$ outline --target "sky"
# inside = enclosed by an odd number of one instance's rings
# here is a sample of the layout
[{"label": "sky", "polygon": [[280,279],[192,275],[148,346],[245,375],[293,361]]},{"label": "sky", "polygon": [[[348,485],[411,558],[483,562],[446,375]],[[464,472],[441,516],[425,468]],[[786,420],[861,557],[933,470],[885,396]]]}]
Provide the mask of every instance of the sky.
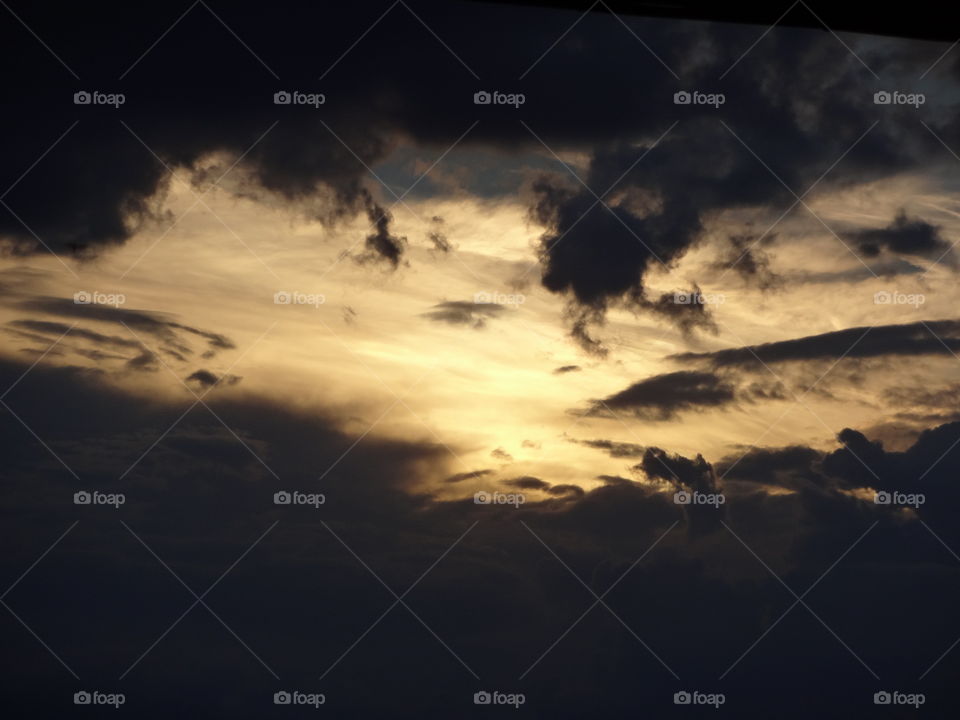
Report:
[{"label": "sky", "polygon": [[960,52],[948,43],[813,30],[476,3],[369,2],[346,7],[204,3],[177,7],[101,4],[47,11],[19,2],[0,9],[8,107],[0,122],[0,428],[5,706],[39,717],[91,712],[84,700],[146,717],[256,717],[325,712],[341,717],[583,717],[686,716],[699,710],[730,717],[849,717],[851,713],[955,711],[960,567],[956,478],[960,463],[960,317],[957,312]]}]

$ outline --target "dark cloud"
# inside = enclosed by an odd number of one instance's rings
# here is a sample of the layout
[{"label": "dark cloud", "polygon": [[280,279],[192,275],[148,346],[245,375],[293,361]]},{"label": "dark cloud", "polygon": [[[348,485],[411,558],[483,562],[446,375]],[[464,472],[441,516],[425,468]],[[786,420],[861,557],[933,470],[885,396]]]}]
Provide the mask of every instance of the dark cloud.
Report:
[{"label": "dark cloud", "polygon": [[581,350],[589,355],[605,359],[609,352],[608,348],[604,346],[603,342],[591,334],[591,326],[602,326],[605,322],[605,316],[602,310],[589,307],[579,307],[572,303],[565,309],[564,314],[570,325],[570,337]]},{"label": "dark cloud", "polygon": [[593,403],[587,411],[591,416],[606,417],[618,411],[625,411],[645,419],[663,421],[673,418],[682,411],[725,406],[733,402],[735,397],[734,387],[713,373],[693,371],[679,371],[655,376],[642,380],[619,392]]},{"label": "dark cloud", "polygon": [[883,251],[904,255],[925,257],[937,260],[950,250],[951,243],[942,237],[940,228],[918,218],[910,218],[902,208],[891,223],[884,228],[867,229],[846,233],[846,237],[855,245],[859,252],[870,258],[879,256]]},{"label": "dark cloud", "polygon": [[[185,167],[200,190],[211,186],[199,160],[216,151],[240,162],[223,184],[228,191],[256,199],[271,193],[326,221],[365,213],[375,230],[365,236],[366,257],[397,267],[403,255],[403,239],[389,229],[389,211],[372,191],[394,200],[367,172],[394,151],[401,136],[430,147],[438,159],[478,118],[465,85],[472,72],[445,48],[491,77],[518,77],[517,67],[530,67],[531,47],[553,48],[529,77],[536,86],[523,118],[539,139],[505,113],[486,112],[458,149],[499,148],[542,154],[541,140],[557,151],[573,149],[590,154],[583,180],[609,205],[592,207],[596,198],[555,162],[538,164],[556,172],[537,181],[535,213],[550,226],[542,244],[545,286],[601,313],[610,303],[642,306],[647,292],[642,278],[649,269],[674,262],[699,240],[705,217],[720,210],[793,200],[766,169],[717,119],[721,113],[712,107],[673,105],[677,81],[659,64],[610,63],[612,57],[634,57],[637,38],[609,17],[590,17],[554,48],[557,30],[533,11],[468,4],[422,4],[441,45],[412,13],[399,6],[384,16],[384,34],[332,67],[322,83],[328,101],[320,108],[273,105],[283,68],[334,65],[344,28],[367,28],[380,14],[364,7],[338,7],[335,22],[326,11],[293,5],[256,25],[240,4],[224,15],[224,22],[246,34],[252,53],[201,6],[178,23],[175,43],[160,42],[132,68],[118,57],[138,58],[156,39],[155,27],[170,27],[169,12],[154,6],[135,16],[123,5],[107,2],[84,14],[74,9],[43,19],[68,64],[86,67],[88,77],[125,77],[115,84],[129,99],[119,110],[71,105],[78,81],[15,22],[2,34],[8,59],[32,58],[31,75],[18,81],[16,111],[7,114],[1,136],[12,139],[6,148],[9,194],[0,232],[18,247],[43,251],[37,236],[57,252],[119,244],[157,212],[150,199],[170,184],[165,164]],[[722,118],[786,183],[799,192],[853,145],[874,119],[861,67],[851,67],[846,48],[818,32],[773,32],[719,84],[715,80],[729,60],[696,48],[751,46],[747,27],[639,21],[661,60],[684,71],[684,83],[714,85],[732,100],[722,107]],[[901,140],[893,114],[849,152],[823,185],[885,176],[925,162],[927,156]],[[502,32],[501,50],[492,58],[484,38]],[[82,119],[39,164],[32,164],[77,119]],[[769,77],[795,77],[802,67],[790,94]],[[617,105],[615,116],[598,118],[593,108]],[[328,47],[333,55],[320,61],[309,49]],[[950,126],[931,120],[950,140]],[[581,97],[575,107],[559,98]],[[895,62],[920,62],[902,54]],[[119,123],[120,118],[151,150]],[[832,132],[821,132],[828,117]],[[403,52],[405,63],[390,62]],[[210,33],[209,20],[222,32]]]},{"label": "dark cloud", "polygon": [[738,398],[749,402],[765,400],[782,400],[789,399],[791,395],[783,383],[779,381],[770,383],[752,382],[747,384],[739,389],[737,394]]},{"label": "dark cloud", "polygon": [[441,216],[434,216],[430,219],[434,229],[428,232],[428,238],[433,245],[433,249],[445,254],[450,252],[452,246],[443,230],[444,220]]},{"label": "dark cloud", "polygon": [[502,314],[505,310],[503,306],[490,303],[479,303],[464,301],[444,301],[436,305],[428,312],[421,315],[433,321],[454,325],[468,325],[476,329],[485,328],[487,319],[496,317]]},{"label": "dark cloud", "polygon": [[231,340],[220,334],[203,330],[193,327],[174,322],[167,322],[167,326],[174,329],[178,329],[202,338],[208,342],[210,349],[205,355],[207,357],[212,357],[213,351],[231,349],[235,349],[235,346]]},{"label": "dark cloud", "polygon": [[[618,583],[606,600],[621,622],[587,614],[582,632],[568,632],[516,688],[555,718],[583,717],[601,696],[608,716],[630,718],[638,702],[666,717],[687,677],[717,677],[769,629],[790,603],[783,582],[800,594],[842,556],[843,561],[819,583],[813,607],[844,642],[883,677],[914,679],[950,646],[942,630],[956,591],[956,560],[911,516],[844,493],[872,476],[858,474],[854,451],[882,477],[883,486],[920,488],[932,498],[918,513],[948,545],[957,546],[956,485],[960,423],[931,429],[904,453],[892,453],[849,430],[842,434],[843,447],[825,453],[801,447],[753,451],[731,470],[722,489],[729,500],[720,511],[673,504],[673,489],[719,491],[718,467],[651,447],[637,468],[654,484],[610,476],[591,492],[570,484],[548,487],[545,500],[500,513],[471,501],[438,502],[410,489],[453,461],[442,446],[366,438],[319,484],[316,477],[357,440],[324,417],[251,396],[212,395],[210,405],[270,470],[208,412],[192,412],[171,428],[184,408],[127,396],[89,372],[38,365],[4,398],[80,478],[79,482],[7,412],[0,415],[5,480],[1,499],[4,573],[17,578],[79,517],[81,521],[4,599],[82,677],[119,675],[147,649],[185,608],[183,590],[138,538],[199,593],[236,563],[207,601],[237,636],[292,687],[299,666],[314,677],[326,671],[394,602],[363,564],[398,593],[422,578],[405,602],[480,677],[519,677],[593,602],[570,570],[598,594]],[[430,718],[449,717],[447,708],[470,704],[478,682],[442,645],[397,606],[327,676],[327,704],[356,717],[396,716]],[[154,697],[140,715],[150,720],[190,707],[221,707],[231,697],[237,718],[263,717],[278,683],[220,623],[191,612],[148,653],[121,685],[128,699]],[[814,683],[834,689],[828,703],[805,697],[779,714],[792,720],[871,707],[877,681],[813,618],[789,615],[725,678],[722,689],[740,713],[761,717]],[[13,686],[5,702],[38,718],[56,717],[79,685],[14,619],[3,652]],[[951,715],[955,709],[949,687],[960,660],[949,652],[922,688],[929,708]],[[81,487],[124,492],[128,501],[120,510],[76,507],[69,499]],[[327,495],[319,509],[274,505],[273,492],[295,489]],[[371,696],[366,679],[386,669],[387,699]],[[27,366],[1,362],[0,387],[10,387]],[[878,636],[877,617],[903,617],[913,618],[908,629],[894,623]],[[410,688],[425,676],[444,681],[426,697]],[[639,687],[632,681],[638,669],[663,681]],[[122,482],[116,479],[167,430]],[[684,679],[675,682],[646,645]],[[791,492],[769,495],[763,485],[781,485]],[[171,688],[192,688],[186,704]],[[476,623],[477,617],[499,617],[499,623]],[[925,478],[917,475],[941,458]]]},{"label": "dark cloud", "polygon": [[[548,228],[539,242],[543,286],[568,298],[571,337],[587,351],[602,357],[607,350],[596,333],[611,305],[654,314],[686,330],[712,329],[706,307],[669,305],[648,292],[647,273],[672,267],[703,238],[705,225],[724,211],[763,209],[776,215],[795,199],[779,180],[800,193],[830,168],[819,188],[823,192],[929,165],[943,148],[903,140],[902,114],[892,112],[867,134],[876,113],[861,67],[835,39],[812,31],[773,32],[753,48],[752,27],[635,20],[663,63],[681,69],[682,83],[662,66],[610,61],[636,55],[636,37],[611,17],[591,15],[565,35],[534,11],[469,3],[423,3],[420,12],[387,5],[378,40],[362,43],[338,60],[344,29],[368,28],[380,15],[367,7],[339,6],[335,12],[288,4],[258,25],[241,2],[222,18],[235,35],[199,5],[177,25],[176,42],[157,41],[156,27],[170,27],[169,12],[156,6],[135,15],[124,5],[107,2],[86,13],[74,9],[43,19],[70,64],[88,69],[81,77],[124,77],[115,84],[129,99],[119,110],[71,104],[79,82],[17,23],[5,28],[0,41],[11,67],[25,57],[37,61],[11,92],[16,107],[4,117],[7,207],[0,209],[0,235],[18,252],[46,252],[38,238],[56,252],[84,256],[126,240],[139,226],[157,219],[171,165],[204,191],[236,162],[222,190],[332,223],[365,215],[372,227],[359,238],[365,249],[354,258],[396,269],[403,262],[407,240],[390,227],[397,186],[413,186],[428,199],[457,192],[464,186],[430,177],[389,177],[384,188],[369,171],[415,145],[415,160],[439,161],[451,178],[471,174],[471,160],[497,150],[497,175],[526,178],[499,188],[499,197],[514,197],[522,185],[534,216]],[[517,77],[536,47],[551,48],[529,75],[531,101],[523,107],[525,128],[515,115],[475,106],[466,86],[477,77]],[[329,68],[321,84],[328,101],[318,108],[273,104],[274,93],[290,81],[280,68],[319,67]],[[871,240],[883,247],[927,248],[941,240],[932,227],[906,218]],[[727,94],[723,108],[671,102],[680,85],[698,85]],[[747,252],[736,268],[762,286],[770,284],[768,262],[758,249]],[[921,62],[916,55],[887,47],[874,59],[901,70]],[[750,59],[717,81],[729,64],[722,49],[750,47]],[[588,159],[573,169],[590,190],[554,159],[568,150]],[[950,118],[927,118],[948,145],[957,135]],[[132,67],[116,68],[117,57],[141,57],[140,46],[153,49]],[[493,57],[484,38],[501,33],[501,48]],[[34,161],[78,119],[79,123],[35,166]],[[446,252],[450,241],[434,228],[433,247]],[[594,109],[613,106],[619,110],[600,119]],[[317,46],[331,50],[322,61],[311,52]],[[775,78],[791,77],[790,92]]]},{"label": "dark cloud", "polygon": [[[704,240],[706,224],[726,211],[767,208],[771,222],[788,209],[796,197],[783,186],[801,194],[843,155],[845,163],[819,185],[822,191],[895,174],[915,164],[919,155],[904,143],[899,128],[874,126],[874,108],[861,99],[869,94],[858,71],[851,71],[844,47],[817,42],[798,33],[784,32],[774,40],[751,48],[751,62],[741,64],[719,84],[713,78],[710,52],[694,53],[684,65],[683,83],[698,83],[721,89],[729,101],[720,109],[686,106],[678,122],[677,105],[650,103],[636,123],[634,137],[598,135],[585,168],[577,167],[582,183],[563,169],[534,183],[533,216],[549,228],[541,240],[544,287],[566,296],[582,312],[569,317],[584,321],[588,329],[576,328],[578,336],[594,338],[588,327],[600,327],[607,308],[616,306],[645,313],[669,307],[649,295],[646,279],[650,272],[673,268],[688,250]],[[728,241],[740,262],[736,267],[743,277],[765,289],[777,284],[762,245],[750,250],[752,220]],[[542,131],[539,136],[557,152],[574,146]],[[711,44],[725,45],[721,28],[710,28]],[[789,91],[773,77],[793,77],[799,85]],[[648,86],[653,96],[672,94],[664,87]],[[822,87],[825,73],[831,76],[829,92]],[[720,262],[729,267],[736,258],[724,257]],[[830,121],[839,132],[823,132]],[[627,114],[635,106],[627,99]]]},{"label": "dark cloud", "polygon": [[923,387],[902,387],[888,388],[882,393],[883,399],[902,414],[909,408],[942,411],[952,415],[960,412],[960,383],[950,383],[937,388]]},{"label": "dark cloud", "polygon": [[[219,333],[183,324],[174,320],[167,314],[102,305],[79,304],[65,298],[42,297],[18,303],[20,308],[44,314],[77,319],[78,323],[82,321],[100,322],[125,327],[132,341],[136,337],[128,331],[148,333],[163,344],[160,349],[186,355],[194,354],[182,333],[205,340],[207,347],[204,357],[211,357],[220,351],[236,348],[233,341]],[[85,337],[92,338],[88,333]]]},{"label": "dark cloud", "polygon": [[142,346],[133,338],[124,338],[116,336],[110,336],[90,330],[73,326],[58,322],[31,320],[16,320],[9,323],[11,327],[27,329],[42,333],[43,340],[52,339],[68,335],[72,338],[87,340],[98,345],[109,346],[125,349],[133,348],[138,349]]},{"label": "dark cloud", "polygon": [[[201,5],[185,14],[170,42],[157,42],[157,28],[171,27],[173,19],[160,5],[146,6],[138,17],[118,3],[105,2],[85,13],[70,11],[44,22],[48,33],[58,36],[59,53],[84,81],[52,59],[21,24],[3,29],[5,58],[29,57],[33,62],[32,76],[23,80],[23,103],[3,119],[4,136],[22,139],[5,147],[9,170],[4,189],[29,169],[9,195],[0,218],[0,234],[20,251],[44,251],[43,243],[59,253],[87,256],[101,248],[123,242],[147,221],[168,222],[152,199],[163,196],[171,182],[165,163],[187,176],[196,191],[207,190],[236,160],[238,164],[219,186],[237,195],[286,202],[327,223],[365,212],[376,229],[366,237],[367,257],[397,266],[402,250],[401,239],[388,230],[388,212],[370,196],[368,167],[389,152],[394,134],[406,125],[420,125],[398,108],[374,107],[369,96],[405,78],[408,88],[417,73],[393,75],[363,89],[351,80],[356,68],[333,74],[323,87],[332,101],[321,109],[273,105],[274,93],[293,82],[289,75],[282,81],[270,68],[315,67],[317,58],[307,54],[308,37],[290,43],[291,27],[314,27],[313,42],[338,46],[343,25],[335,32],[326,14],[290,6],[253,28],[246,8],[217,13],[229,29]],[[119,110],[72,105],[73,94],[96,78],[127,97]],[[407,55],[410,70],[447,52],[441,47],[419,47]],[[338,18],[346,24],[367,20],[365,11],[340,8]],[[415,18],[398,12],[394,30],[407,35]],[[213,152],[227,157],[212,173],[200,165]],[[100,51],[94,55],[77,37],[93,38]],[[56,142],[45,162],[32,164]],[[25,22],[35,26],[37,19],[26,13]],[[81,122],[64,135],[75,119]]]},{"label": "dark cloud", "polygon": [[702,493],[713,493],[718,491],[716,475],[711,465],[699,454],[693,460],[677,455],[671,455],[659,448],[651,447],[646,450],[642,460],[637,467],[643,471],[648,477],[670,483],[677,487],[683,488]]},{"label": "dark cloud", "polygon": [[521,476],[521,477],[505,480],[501,483],[506,486],[523,490],[548,490],[551,486],[551,484],[539,478],[531,476]]},{"label": "dark cloud", "polygon": [[[135,16],[120,3],[104,2],[84,13],[69,10],[43,21],[47,34],[57,36],[58,53],[84,81],[56,62],[22,25],[5,26],[2,37],[5,59],[31,58],[31,77],[22,77],[17,112],[5,114],[2,136],[20,139],[4,146],[8,169],[3,189],[15,184],[0,217],[0,235],[20,252],[44,251],[43,243],[59,253],[87,255],[124,241],[147,221],[162,220],[152,198],[164,195],[171,181],[164,162],[187,176],[197,190],[206,190],[236,161],[238,165],[220,185],[229,192],[258,199],[278,199],[328,223],[365,212],[376,229],[366,237],[367,259],[381,259],[395,268],[402,254],[402,239],[388,230],[389,213],[371,197],[367,186],[376,186],[367,170],[393,148],[397,133],[432,134],[439,145],[447,148],[465,128],[459,113],[434,123],[435,113],[417,111],[428,94],[417,90],[417,74],[433,65],[436,82],[448,89],[470,77],[464,69],[451,67],[449,52],[439,43],[406,43],[399,38],[430,34],[409,11],[392,13],[384,43],[367,43],[365,55],[405,53],[404,69],[385,62],[376,77],[351,64],[341,65],[322,85],[331,102],[320,108],[273,105],[273,94],[292,83],[289,67],[314,67],[301,84],[316,89],[319,58],[307,48],[341,46],[344,28],[372,23],[366,8],[337,8],[337,23],[328,12],[291,5],[251,25],[249,8],[238,5],[225,12],[193,7],[167,42],[158,41],[157,28],[170,28],[174,19],[156,3]],[[96,77],[127,98],[119,109],[72,105],[73,94]],[[223,153],[227,159],[211,173],[199,163],[211,153]],[[80,37],[92,38],[99,51],[93,54]],[[31,13],[19,14],[31,27],[39,21]],[[56,143],[44,162],[33,163]],[[432,25],[446,26],[444,19],[433,18]],[[365,84],[354,82],[358,74],[368,78]],[[329,67],[338,55],[320,61]]]},{"label": "dark cloud", "polygon": [[447,254],[452,248],[450,243],[444,234],[437,232],[430,232],[428,235],[428,239],[433,243],[434,249]]},{"label": "dark cloud", "polygon": [[[672,484],[677,490],[695,494],[717,496],[721,494],[717,476],[711,464],[698,454],[693,460],[679,455],[672,455],[659,448],[651,447],[646,450],[642,460],[634,467],[641,470],[651,479]],[[717,505],[691,503],[679,505],[684,509],[688,524],[688,531],[692,537],[719,531],[726,510],[725,503]]]},{"label": "dark cloud", "polygon": [[620,476],[604,475],[600,475],[596,478],[607,485],[635,485],[634,481]]},{"label": "dark cloud", "polygon": [[363,196],[368,219],[374,229],[372,233],[367,235],[365,242],[366,252],[356,257],[357,261],[363,263],[379,260],[386,261],[394,270],[398,267],[407,242],[406,238],[393,235],[390,229],[392,214],[375,202],[369,194],[364,191]]},{"label": "dark cloud", "polygon": [[490,469],[483,469],[474,471],[457,473],[444,479],[444,483],[457,483],[469,480],[481,478],[490,475],[494,471]]},{"label": "dark cloud", "polygon": [[818,469],[822,456],[821,452],[805,446],[794,446],[783,448],[746,448],[743,452],[723,459],[716,464],[716,471],[719,476],[739,481],[787,487],[796,489],[810,483],[824,488],[829,484]]},{"label": "dark cloud", "polygon": [[219,376],[205,369],[201,369],[194,372],[186,378],[187,382],[192,382],[203,388],[210,388],[219,384],[226,385],[234,385],[240,382],[241,377],[230,374]]},{"label": "dark cloud", "polygon": [[565,365],[557,368],[553,370],[553,374],[564,374],[572,372],[578,372],[582,370],[581,366],[577,365]]},{"label": "dark cloud", "polygon": [[556,496],[565,496],[575,498],[582,498],[585,494],[584,489],[580,486],[568,484],[558,484],[549,487],[545,490],[548,494]]},{"label": "dark cloud", "polygon": [[[98,332],[57,322],[30,320],[16,320],[10,322],[7,330],[45,345],[40,354],[49,351],[53,354],[63,355],[66,351],[101,364],[113,361],[122,361],[122,366],[128,370],[152,372],[160,368],[160,364],[157,355],[138,340],[106,335]],[[73,340],[82,340],[97,345],[94,349],[77,346]],[[136,351],[134,356],[119,354],[120,351]],[[106,352],[100,348],[112,349],[119,352]],[[35,332],[23,332],[21,328]]]},{"label": "dark cloud", "polygon": [[887,278],[893,278],[899,276],[919,275],[925,272],[923,268],[900,257],[889,257],[867,262],[857,263],[855,267],[847,268],[840,270],[820,271],[814,272],[797,269],[783,275],[785,282],[794,283],[825,283],[840,284],[860,282],[878,277]]},{"label": "dark cloud", "polygon": [[773,271],[771,267],[771,258],[768,249],[777,239],[776,232],[764,235],[745,233],[732,235],[727,238],[728,246],[712,267],[725,272],[734,271],[751,285],[763,290],[769,290],[782,286],[784,278]]},{"label": "dark cloud", "polygon": [[652,300],[645,300],[638,302],[638,306],[654,314],[665,318],[675,325],[684,333],[689,335],[698,329],[716,334],[717,328],[711,316],[711,312],[699,287],[695,285],[692,290],[669,293],[665,293]]},{"label": "dark cloud", "polygon": [[130,359],[126,363],[126,367],[132,370],[149,371],[156,371],[160,366],[156,354],[148,349],[144,347],[138,355]]},{"label": "dark cloud", "polygon": [[871,439],[863,432],[846,427],[837,435],[838,449],[825,452],[798,445],[784,448],[751,448],[741,455],[733,455],[718,462],[716,470],[729,483],[736,481],[779,486],[799,494],[816,518],[812,521],[830,523],[834,518],[829,514],[839,512],[851,499],[850,492],[859,489],[865,499],[861,510],[868,508],[895,516],[903,510],[903,506],[876,504],[873,497],[877,491],[925,496],[926,501],[908,510],[931,522],[948,535],[950,544],[960,539],[955,529],[947,529],[960,496],[960,491],[955,480],[960,469],[960,422],[949,422],[925,430],[903,451],[886,450],[882,441]]},{"label": "dark cloud", "polygon": [[673,357],[685,361],[705,361],[715,367],[743,366],[747,367],[786,362],[818,360],[839,358],[908,357],[931,355],[950,355],[960,349],[960,320],[939,320],[934,321],[852,328],[782,341],[700,353],[682,353]]},{"label": "dark cloud", "polygon": [[[81,348],[73,348],[72,351],[80,356],[99,363],[116,360],[118,361],[128,359],[123,356],[98,350],[92,350]],[[49,354],[54,355],[63,355],[55,349]],[[38,350],[41,354],[45,351]]]},{"label": "dark cloud", "polygon": [[584,446],[606,451],[612,457],[641,457],[646,450],[646,447],[638,444],[613,441],[609,440],[598,439],[596,440],[572,440]]},{"label": "dark cloud", "polygon": [[[541,241],[546,263],[543,278],[543,285],[554,292],[570,291],[578,304],[603,309],[610,300],[637,289],[638,280],[649,264],[657,262],[655,250],[646,245],[640,237],[651,234],[643,221],[623,209],[610,211],[595,207],[595,200],[586,192],[580,193],[552,185],[545,177],[533,186],[539,200],[533,212],[538,221],[553,228]],[[585,238],[591,238],[592,242],[586,243]]]},{"label": "dark cloud", "polygon": [[[232,430],[203,409],[125,395],[89,369],[3,362],[0,371],[4,400],[29,427],[0,407],[2,576],[21,579],[3,600],[36,635],[5,611],[5,708],[15,717],[60,718],[78,688],[118,686],[143,720],[195,715],[265,718],[279,687],[323,690],[329,713],[339,717],[445,718],[459,714],[481,688],[526,692],[524,714],[557,718],[671,715],[677,690],[721,688],[737,717],[827,718],[869,716],[878,687],[924,690],[932,716],[955,717],[957,559],[943,547],[959,548],[957,423],[930,428],[903,452],[889,451],[866,431],[845,430],[835,450],[763,449],[726,468],[724,513],[675,505],[666,486],[718,490],[720,466],[649,447],[639,465],[647,483],[612,475],[590,492],[550,487],[545,500],[502,510],[464,500],[438,502],[422,489],[453,472],[449,452],[438,444],[355,437],[323,410],[308,412],[261,397],[214,393],[210,405]],[[87,255],[125,240],[134,228],[158,216],[150,198],[167,187],[166,169],[117,121],[122,118],[166,163],[185,168],[198,189],[211,186],[198,161],[213,151],[241,163],[223,183],[227,192],[281,205],[330,223],[366,214],[375,228],[357,234],[367,257],[394,269],[404,261],[403,243],[386,215],[391,198],[367,174],[401,142],[411,142],[432,162],[479,119],[463,146],[540,154],[535,204],[549,228],[540,245],[545,287],[566,297],[575,338],[599,355],[606,351],[596,333],[611,307],[658,313],[646,279],[704,240],[703,228],[723,212],[759,208],[776,215],[793,201],[764,163],[799,194],[827,169],[824,191],[931,165],[944,149],[918,130],[914,110],[886,107],[881,123],[844,155],[876,118],[869,73],[831,33],[760,27],[625,19],[633,34],[615,16],[462,3],[304,5],[279,0],[268,11],[241,3],[200,3],[182,13],[163,4],[10,5],[36,36],[11,17],[0,25],[0,52],[9,71],[0,136],[4,151],[0,235],[18,251]],[[23,322],[65,318],[130,326],[183,358],[233,347],[224,336],[154,314],[46,305]],[[598,194],[622,179],[602,208],[574,179],[548,174],[558,167],[510,108],[473,106],[477,89],[514,84],[529,95],[522,118],[551,148],[589,158],[581,176]],[[888,39],[848,40],[885,77],[918,77],[946,47],[890,54]],[[857,337],[828,334],[754,348],[776,361],[840,356]],[[880,327],[874,356],[946,353],[916,325]],[[80,87],[105,87],[142,56],[118,87],[129,96],[122,109],[73,106],[69,100]],[[721,117],[750,150],[720,124],[718,110],[669,102],[680,86],[714,88],[728,93]],[[926,491],[931,501],[910,513],[873,504],[867,490],[881,487]],[[120,510],[77,507],[70,498],[80,488],[125,492],[129,501]],[[272,93],[295,84],[328,94],[323,108],[272,105]],[[323,508],[276,506],[271,500],[280,489],[326,493]],[[959,135],[956,114],[931,112],[924,120],[953,148]],[[741,349],[693,357],[723,365],[753,362]],[[193,601],[170,571],[203,596],[219,623],[200,604],[165,632]],[[618,584],[605,600],[617,621],[593,601],[571,570],[597,595]],[[953,320],[930,325],[956,350]],[[956,52],[936,68],[938,77],[958,76]],[[807,601],[781,620],[793,597],[816,584]],[[84,80],[77,79],[43,46],[47,42]],[[678,82],[637,39],[683,76]],[[79,671],[74,680],[46,648]],[[116,678],[157,641],[128,677]],[[524,81],[512,81],[550,48]],[[715,79],[748,51],[722,82]],[[76,119],[79,124],[41,157]]]}]

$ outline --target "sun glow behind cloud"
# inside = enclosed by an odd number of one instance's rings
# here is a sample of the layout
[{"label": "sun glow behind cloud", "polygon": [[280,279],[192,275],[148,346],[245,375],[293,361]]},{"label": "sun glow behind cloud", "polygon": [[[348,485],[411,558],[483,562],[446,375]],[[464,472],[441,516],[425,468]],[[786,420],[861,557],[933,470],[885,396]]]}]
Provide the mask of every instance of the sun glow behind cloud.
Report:
[{"label": "sun glow behind cloud", "polygon": [[[17,289],[19,303],[35,295],[69,298],[81,290],[125,295],[123,309],[149,311],[231,338],[236,347],[200,364],[204,370],[243,378],[236,386],[215,388],[214,393],[260,393],[324,414],[335,409],[345,430],[357,436],[415,438],[447,447],[449,464],[437,468],[427,490],[445,496],[465,494],[471,483],[448,486],[438,482],[447,474],[492,469],[500,479],[530,475],[592,488],[598,475],[638,475],[630,469],[637,458],[612,457],[577,441],[601,438],[640,446],[663,446],[684,454],[707,452],[715,459],[752,445],[774,446],[802,436],[811,445],[829,446],[840,425],[879,423],[884,415],[877,392],[865,393],[861,385],[830,392],[826,381],[800,405],[791,402],[827,368],[799,377],[789,368],[758,368],[754,381],[769,387],[784,381],[793,388],[777,402],[751,401],[679,414],[669,424],[622,411],[611,417],[585,415],[582,408],[641,379],[683,368],[670,355],[767,342],[877,322],[873,293],[884,287],[910,293],[949,282],[947,271],[936,267],[927,275],[829,282],[828,273],[859,273],[863,267],[828,230],[800,208],[778,226],[776,235],[804,237],[804,258],[788,243],[771,245],[772,270],[787,276],[799,269],[824,279],[763,292],[745,286],[735,271],[702,290],[723,298],[713,309],[718,333],[686,336],[670,325],[614,308],[602,333],[613,352],[607,360],[590,357],[571,344],[561,320],[565,301],[541,288],[534,252],[543,228],[530,220],[527,197],[494,201],[469,196],[410,199],[393,207],[393,232],[408,243],[404,261],[396,271],[356,261],[370,224],[361,215],[330,226],[310,219],[306,208],[213,190],[197,204],[197,189],[175,181],[162,201],[164,214],[141,229],[128,243],[85,263],[68,262],[76,279],[54,257],[36,256],[28,268],[5,260],[4,283]],[[815,196],[809,203],[833,227],[869,227],[888,223],[891,207],[943,206],[938,218],[949,240],[960,236],[951,198],[928,185],[902,178],[887,184]],[[673,266],[651,269],[650,287],[665,292],[689,287],[691,278],[708,276],[720,239],[747,221],[760,233],[773,221],[760,212],[712,218],[706,233],[719,241],[700,245]],[[162,353],[153,372],[117,371],[109,379],[139,393],[190,398],[180,381],[201,367]],[[938,291],[924,307],[888,306],[885,324],[951,316],[951,295]],[[324,299],[313,304],[276,304],[275,293],[298,293]],[[95,367],[101,363],[76,356],[51,354],[46,361]],[[504,305],[472,305],[483,294],[508,298]],[[23,311],[8,304],[1,319],[15,322]],[[817,303],[825,291],[835,298],[826,315]],[[114,324],[112,334],[151,341]],[[429,237],[440,232],[451,248],[445,252]]]}]

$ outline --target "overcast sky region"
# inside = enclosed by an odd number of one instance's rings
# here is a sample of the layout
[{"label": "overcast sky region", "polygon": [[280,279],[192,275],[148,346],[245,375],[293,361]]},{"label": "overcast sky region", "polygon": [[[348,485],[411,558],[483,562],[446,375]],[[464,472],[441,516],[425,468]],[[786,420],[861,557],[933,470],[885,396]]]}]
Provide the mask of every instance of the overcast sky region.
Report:
[{"label": "overcast sky region", "polygon": [[[748,718],[955,717],[960,710],[960,300],[960,48],[941,42],[811,28],[639,17],[601,0],[574,10],[485,2],[227,3],[63,4],[0,0],[5,110],[0,116],[0,626],[4,717],[192,718]],[[788,7],[819,22],[817,5],[799,0]]]}]

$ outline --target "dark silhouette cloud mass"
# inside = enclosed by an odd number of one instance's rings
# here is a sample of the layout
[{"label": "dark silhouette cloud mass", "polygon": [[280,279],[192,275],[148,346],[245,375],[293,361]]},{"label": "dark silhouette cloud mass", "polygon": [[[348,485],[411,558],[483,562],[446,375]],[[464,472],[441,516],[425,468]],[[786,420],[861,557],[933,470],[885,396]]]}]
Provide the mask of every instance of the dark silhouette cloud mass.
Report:
[{"label": "dark silhouette cloud mass", "polygon": [[[960,633],[960,339],[954,254],[960,53],[948,44],[834,31],[804,2],[762,25],[673,18],[730,10],[692,2],[669,5],[408,0],[361,3],[39,3],[0,2],[4,111],[0,117],[0,557],[4,717],[271,718],[695,718],[957,718]],[[927,12],[940,37],[952,27],[947,11],[924,5],[893,9],[911,27]],[[101,279],[139,292],[93,301]],[[853,9],[867,20],[888,10]]]}]

